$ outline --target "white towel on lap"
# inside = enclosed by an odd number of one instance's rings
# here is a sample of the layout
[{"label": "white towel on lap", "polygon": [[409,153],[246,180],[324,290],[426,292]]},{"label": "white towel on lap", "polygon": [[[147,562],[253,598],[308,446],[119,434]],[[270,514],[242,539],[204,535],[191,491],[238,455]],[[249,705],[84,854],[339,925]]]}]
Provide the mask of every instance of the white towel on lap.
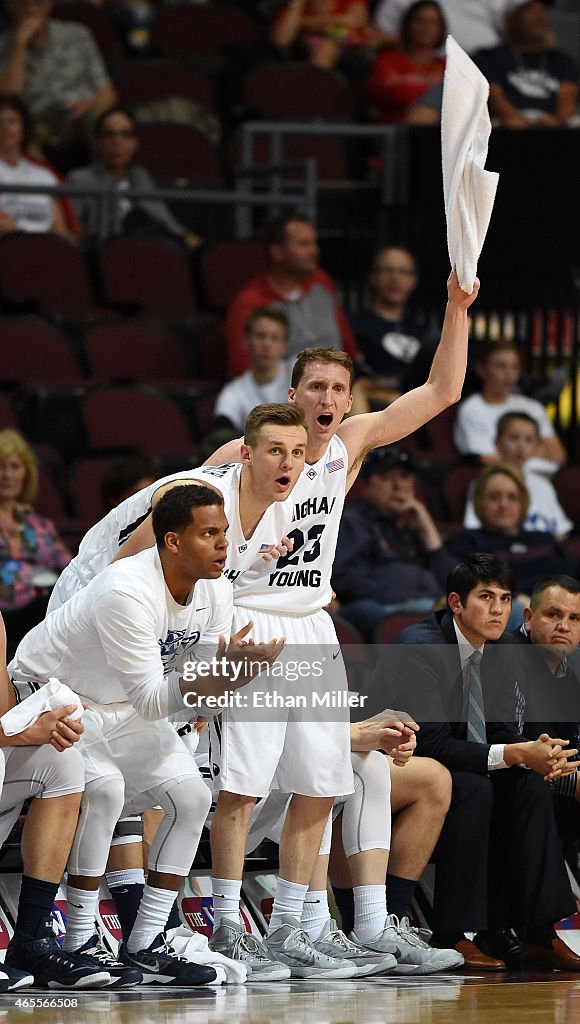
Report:
[{"label": "white towel on lap", "polygon": [[441,124],[443,183],[449,254],[452,268],[456,270],[460,286],[469,295],[473,290],[478,261],[489,225],[499,178],[498,173],[484,170],[491,127],[487,105],[490,85],[477,67],[451,35],[446,40],[446,66],[444,80]]},{"label": "white towel on lap", "polygon": [[203,964],[214,968],[219,977],[211,984],[215,985],[221,982],[227,984],[242,984],[246,981],[247,973],[245,965],[209,948],[207,937],[183,925],[175,929],[167,930],[166,935],[168,941],[176,953],[184,956],[193,963]]},{"label": "white towel on lap", "polygon": [[18,734],[34,724],[40,715],[47,711],[54,710],[69,705],[76,705],[76,709],[68,716],[72,719],[79,719],[82,715],[84,709],[78,696],[68,686],[57,679],[51,678],[48,682],[0,718],[0,723],[5,735],[10,736]]}]

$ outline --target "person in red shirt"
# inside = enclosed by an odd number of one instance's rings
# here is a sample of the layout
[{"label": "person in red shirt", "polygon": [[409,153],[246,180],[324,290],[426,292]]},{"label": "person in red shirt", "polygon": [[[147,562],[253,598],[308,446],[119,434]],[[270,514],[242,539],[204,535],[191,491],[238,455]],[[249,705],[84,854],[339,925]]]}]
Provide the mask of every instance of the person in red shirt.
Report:
[{"label": "person in red shirt", "polygon": [[358,356],[355,341],[345,313],[339,301],[336,285],[318,265],[319,250],[316,230],[306,217],[293,213],[287,213],[268,226],[266,242],[268,261],[265,271],[247,281],[233,299],[226,313],[225,332],[229,375],[236,376],[248,369],[248,351],[245,343],[244,329],[248,316],[256,307],[271,304],[279,306],[287,315],[289,323],[288,358],[295,357],[304,347],[324,347],[342,349],[354,358]]},{"label": "person in red shirt", "polygon": [[369,97],[376,111],[376,119],[386,124],[404,120],[408,110],[423,94],[443,80],[444,60],[438,52],[446,36],[446,22],[441,8],[435,0],[419,0],[409,7],[401,21],[400,39],[401,43],[400,49],[391,50],[383,49],[378,55],[373,65],[368,82]]},{"label": "person in red shirt", "polygon": [[271,40],[276,47],[283,50],[295,45],[299,56],[307,59],[309,63],[319,67],[332,68],[337,65],[344,50],[365,48],[369,45],[375,45],[382,35],[371,25],[367,0],[289,0],[274,18],[271,29]]}]

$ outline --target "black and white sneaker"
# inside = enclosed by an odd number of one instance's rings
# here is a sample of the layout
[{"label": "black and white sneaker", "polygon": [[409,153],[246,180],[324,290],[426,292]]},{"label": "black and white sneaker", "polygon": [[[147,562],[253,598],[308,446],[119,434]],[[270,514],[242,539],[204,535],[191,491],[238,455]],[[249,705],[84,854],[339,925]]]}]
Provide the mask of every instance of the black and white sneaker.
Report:
[{"label": "black and white sneaker", "polygon": [[98,934],[96,932],[93,937],[77,950],[77,954],[83,954],[100,964],[109,974],[112,982],[106,987],[117,989],[129,987],[143,983],[143,975],[141,970],[127,965],[117,959],[104,947]]},{"label": "black and white sneaker", "polygon": [[31,987],[34,983],[34,977],[32,974],[16,969],[0,965],[0,993],[15,991],[22,988]]},{"label": "black and white sneaker", "polygon": [[110,983],[111,979],[110,975],[103,965],[82,953],[65,951],[59,945],[54,935],[50,920],[44,925],[39,936],[32,936],[20,931],[15,932],[7,948],[5,966],[32,974],[36,985],[49,988],[86,989],[102,988]]},{"label": "black and white sneaker", "polygon": [[122,943],[119,948],[119,959],[123,964],[137,969],[143,974],[143,984],[157,984],[188,987],[210,984],[216,980],[217,974],[215,970],[208,966],[196,964],[177,954],[159,933],[148,948],[132,953],[128,951],[126,943]]}]

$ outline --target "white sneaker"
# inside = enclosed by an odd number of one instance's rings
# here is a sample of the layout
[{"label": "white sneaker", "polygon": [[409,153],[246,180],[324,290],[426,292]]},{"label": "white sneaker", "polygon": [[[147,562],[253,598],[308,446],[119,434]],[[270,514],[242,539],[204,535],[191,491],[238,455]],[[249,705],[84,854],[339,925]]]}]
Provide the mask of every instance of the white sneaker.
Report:
[{"label": "white sneaker", "polygon": [[265,939],[265,946],[273,957],[290,967],[292,977],[306,979],[348,979],[357,976],[357,967],[354,963],[345,961],[318,951],[296,919],[290,915],[282,915],[282,924]]},{"label": "white sneaker", "polygon": [[235,961],[239,961],[246,967],[248,977],[253,982],[286,980],[290,978],[290,969],[275,957],[270,956],[269,951],[264,944],[253,935],[244,931],[243,927],[238,923],[232,920],[224,919],[220,927],[215,930],[209,941],[209,948]]},{"label": "white sneaker", "polygon": [[325,955],[352,963],[357,967],[357,977],[363,977],[391,972],[396,966],[397,962],[395,957],[388,953],[376,952],[352,941],[338,928],[336,922],[331,918],[327,922],[320,936],[313,944],[314,948]]},{"label": "white sneaker", "polygon": [[443,971],[455,966],[460,966],[459,959],[460,955],[454,950],[442,950],[431,947],[411,930],[408,918],[404,918],[402,922],[394,915],[388,915],[383,931],[371,939],[363,942],[353,931],[350,936],[351,940],[375,951],[391,953],[398,961],[393,973],[397,975],[427,975]]},{"label": "white sneaker", "polygon": [[428,941],[422,937],[422,930],[410,925],[409,917],[405,917],[400,920],[399,927],[399,931],[410,941],[417,947],[427,950],[432,954],[437,954],[436,959],[440,965],[439,970],[457,969],[464,966],[464,958],[460,952],[453,948],[448,948],[438,949],[429,945]]}]

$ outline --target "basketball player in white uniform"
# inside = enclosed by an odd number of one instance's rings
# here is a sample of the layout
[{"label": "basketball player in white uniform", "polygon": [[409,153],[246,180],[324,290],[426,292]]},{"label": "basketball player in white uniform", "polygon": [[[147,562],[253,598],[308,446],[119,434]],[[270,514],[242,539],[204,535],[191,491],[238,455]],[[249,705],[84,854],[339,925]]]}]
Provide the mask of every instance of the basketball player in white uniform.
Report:
[{"label": "basketball player in white uniform", "polygon": [[[56,674],[89,704],[79,748],[85,761],[86,789],[69,862],[66,949],[87,951],[96,949],[95,918],[99,879],[104,870],[113,828],[124,807],[129,814],[160,803],[166,813],[150,853],[149,878],[130,939],[119,962],[105,965],[111,976],[123,980],[125,970],[142,970],[145,980],[165,984],[193,985],[214,982],[217,972],[176,957],[159,936],[184,875],[188,872],[210,804],[209,793],[191,757],[166,717],[185,708],[191,695],[216,694],[246,681],[243,676],[235,684],[227,673],[189,683],[173,671],[184,659],[208,661],[225,653],[225,638],[230,632],[233,588],[222,575],[225,566],[227,521],[220,496],[204,487],[175,486],[156,506],[153,519],[157,546],[112,565],[29,633],[20,644],[9,670],[21,698]],[[244,650],[244,659],[276,657],[282,645],[274,643]]]},{"label": "basketball player in white uniform", "polygon": [[[66,718],[77,709],[74,704],[43,713],[29,726],[7,736],[8,719],[0,718],[0,845],[6,840],[25,800],[33,800],[24,824],[22,839],[23,872],[14,937],[8,945],[5,962],[0,968],[0,992],[11,991],[34,984],[58,988],[89,989],[109,984],[110,976],[104,968],[85,956],[69,957],[60,949],[51,927],[51,912],[72,842],[84,785],[84,767],[81,754],[73,747],[83,730],[82,722]],[[3,619],[0,614],[0,713],[4,716],[15,704],[14,692],[6,670],[6,638]],[[23,958],[18,953],[24,934],[35,949]],[[33,717],[24,707],[23,721],[31,721]],[[141,979],[137,971],[135,981]]]},{"label": "basketball player in white uniform", "polygon": [[121,555],[131,555],[155,543],[150,519],[152,507],[171,486],[198,480],[218,490],[223,496],[229,527],[228,569],[234,557],[236,573],[250,566],[261,553],[267,555],[280,542],[292,518],[292,506],[285,503],[303,468],[305,445],[302,417],[297,410],[290,414],[287,405],[271,404],[262,406],[247,418],[242,465],[236,448],[236,460],[229,465],[188,469],[162,478],[123,501],[90,529],[81,541],[78,552],[61,574],[51,594],[47,614],[61,606],[115,559]]},{"label": "basketball player in white uniform", "polygon": [[[345,689],[346,681],[339,682],[340,658],[332,658],[340,649],[330,617],[321,609],[332,600],[330,578],[344,496],[355,480],[367,451],[398,440],[415,430],[460,398],[466,367],[468,331],[467,311],[477,296],[478,282],[470,296],[463,292],[453,271],[448,281],[448,302],[440,341],[427,383],[394,401],[386,410],[341,421],[351,408],[352,363],[344,353],[323,349],[304,350],[294,365],[289,400],[303,411],[308,434],[305,470],[292,496],[296,514],[291,535],[295,548],[274,566],[257,565],[236,582],[234,622],[252,620],[257,636],[274,631],[286,637],[285,659],[290,657],[289,645],[311,644],[313,653],[324,649],[333,672],[329,689]],[[221,791],[211,830],[214,883],[215,944],[223,953],[238,940],[238,909],[246,835],[255,796],[263,794],[265,773],[278,787],[294,794],[289,805],[280,846],[280,874],[267,943],[272,955],[279,958],[283,946],[285,962],[289,963],[288,947],[297,944],[297,963],[304,957],[303,942],[297,926],[333,796],[351,791],[348,722],[307,722],[303,733],[292,723],[273,771],[264,772],[265,756],[273,763],[276,755],[271,748],[272,722],[240,722],[235,708],[224,714],[227,742],[218,750],[212,748],[212,758],[218,765]],[[235,441],[215,454],[211,461],[235,457]],[[231,936],[227,941],[217,934],[223,920]]]}]

